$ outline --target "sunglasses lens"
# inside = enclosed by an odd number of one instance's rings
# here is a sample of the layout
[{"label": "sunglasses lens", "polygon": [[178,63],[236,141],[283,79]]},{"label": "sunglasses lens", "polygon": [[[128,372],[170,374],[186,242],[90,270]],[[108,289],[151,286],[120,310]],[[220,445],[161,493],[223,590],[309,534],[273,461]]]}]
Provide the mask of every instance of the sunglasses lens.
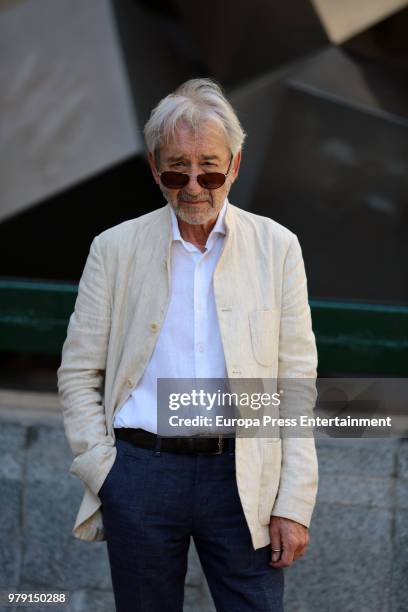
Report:
[{"label": "sunglasses lens", "polygon": [[168,188],[173,189],[180,189],[184,187],[188,184],[189,180],[189,176],[186,174],[175,172],[168,171],[161,173],[160,178],[163,185]]},{"label": "sunglasses lens", "polygon": [[222,186],[225,182],[226,178],[224,174],[220,173],[208,173],[204,174],[197,175],[197,181],[202,188],[209,189],[216,189]]},{"label": "sunglasses lens", "polygon": [[[168,188],[173,189],[180,189],[186,186],[190,180],[189,175],[182,173],[167,171],[161,173],[160,178],[163,185]],[[207,173],[205,174],[201,174],[197,176],[197,181],[201,187],[211,190],[212,189],[216,189],[222,186],[225,182],[226,178],[224,174],[220,173]]]}]

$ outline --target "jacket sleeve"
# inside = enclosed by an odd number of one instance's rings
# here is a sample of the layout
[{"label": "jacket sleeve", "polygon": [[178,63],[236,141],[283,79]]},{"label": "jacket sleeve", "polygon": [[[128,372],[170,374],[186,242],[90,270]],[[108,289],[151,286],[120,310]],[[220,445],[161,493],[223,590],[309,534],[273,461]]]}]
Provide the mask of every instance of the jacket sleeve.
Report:
[{"label": "jacket sleeve", "polygon": [[113,464],[116,454],[113,438],[107,432],[103,400],[103,390],[111,316],[111,303],[108,283],[97,237],[93,240],[80,282],[74,312],[70,317],[66,339],[63,346],[61,364],[57,372],[59,393],[62,406],[65,432],[74,456],[70,472],[77,475],[96,495],[102,484],[104,476]]},{"label": "jacket sleeve", "polygon": [[[280,407],[280,417],[289,418],[303,414],[312,416],[317,394],[316,389],[317,353],[307,292],[307,282],[301,249],[297,237],[293,234],[285,259],[283,278],[281,320],[279,336],[278,388],[285,388],[284,399]],[[272,515],[291,519],[308,527],[310,522],[316,498],[318,481],[318,467],[314,439],[311,431],[300,431],[298,437],[293,437],[293,433],[282,437],[282,460],[279,490],[272,511]]]}]

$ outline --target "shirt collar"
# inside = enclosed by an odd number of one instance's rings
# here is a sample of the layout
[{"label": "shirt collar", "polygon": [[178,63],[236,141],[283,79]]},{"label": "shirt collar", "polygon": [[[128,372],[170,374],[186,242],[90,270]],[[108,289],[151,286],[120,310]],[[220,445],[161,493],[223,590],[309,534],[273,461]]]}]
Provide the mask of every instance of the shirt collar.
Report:
[{"label": "shirt collar", "polygon": [[[225,235],[226,234],[225,219],[228,204],[228,200],[229,199],[225,198],[223,205],[219,213],[215,224],[209,235],[207,242],[207,244],[213,234],[217,233]],[[180,233],[176,215],[174,211],[172,206],[170,204],[170,212],[171,216],[173,237],[173,241],[177,240],[184,241]]]}]

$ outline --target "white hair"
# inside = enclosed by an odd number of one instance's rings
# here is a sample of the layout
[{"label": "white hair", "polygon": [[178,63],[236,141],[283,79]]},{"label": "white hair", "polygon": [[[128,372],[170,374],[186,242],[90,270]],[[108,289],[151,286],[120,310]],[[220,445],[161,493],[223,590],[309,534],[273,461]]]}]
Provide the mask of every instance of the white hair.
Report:
[{"label": "white hair", "polygon": [[171,141],[174,137],[176,128],[181,123],[187,125],[195,132],[204,124],[211,121],[219,125],[224,132],[228,146],[234,156],[242,147],[246,135],[233,108],[226,98],[219,84],[208,78],[202,79],[190,79],[177,88],[174,92],[163,98],[153,110],[144,128],[144,133],[148,151],[156,156],[162,143]]}]

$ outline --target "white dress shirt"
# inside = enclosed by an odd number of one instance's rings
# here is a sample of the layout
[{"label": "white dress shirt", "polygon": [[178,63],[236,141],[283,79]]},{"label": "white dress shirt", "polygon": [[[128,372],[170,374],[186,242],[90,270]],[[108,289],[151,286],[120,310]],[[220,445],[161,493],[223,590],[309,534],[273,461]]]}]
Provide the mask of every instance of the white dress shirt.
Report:
[{"label": "white dress shirt", "polygon": [[[227,378],[227,373],[217,315],[212,281],[214,271],[222,250],[225,238],[225,228],[224,219],[228,204],[226,198],[215,224],[207,239],[205,251],[201,252],[196,246],[181,238],[176,215],[171,207],[173,235],[171,250],[171,294],[167,313],[155,347],[147,367],[138,385],[117,413],[114,420],[114,427],[140,428],[157,434],[157,378],[197,379]],[[194,428],[194,434],[202,433],[209,430],[205,428]],[[180,435],[178,430],[173,435]]]}]

